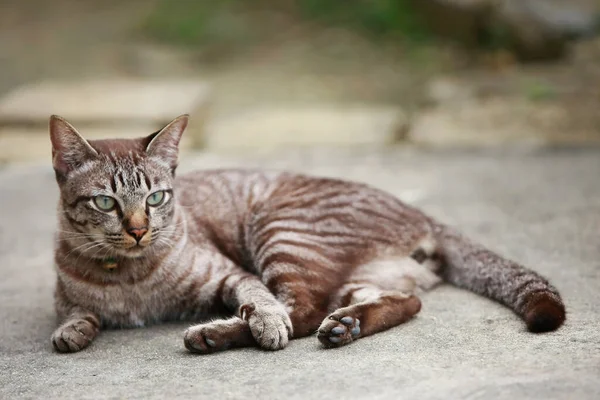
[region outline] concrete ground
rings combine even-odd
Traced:
[[[364,149],[360,151],[328,150],[295,152],[263,157],[229,157],[206,154],[186,155],[181,170],[237,165],[283,168],[365,181],[388,190],[457,226],[491,247],[545,274],[561,291],[569,312],[566,325],[557,332],[539,336],[527,333],[522,322],[507,309],[468,292],[445,286],[423,296],[424,309],[414,321],[338,350],[323,350],[314,337],[292,342],[287,349],[276,353],[247,348],[209,356],[192,355],[185,351],[182,341],[183,324],[158,326],[145,329],[103,332],[89,349],[76,354],[65,355],[53,353],[49,339],[55,325],[52,304],[53,283],[52,244],[57,193],[50,166],[5,167],[0,172],[0,335],[0,398],[83,399],[87,398],[342,399],[353,398],[386,399],[600,399],[600,240],[600,150],[525,150],[435,153],[412,150],[379,151]]]

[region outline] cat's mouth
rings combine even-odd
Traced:
[[[148,250],[149,244],[135,243],[122,247],[118,248],[115,250],[123,256],[132,258],[136,258],[142,255],[147,248]]]
[[[134,240],[129,241],[127,240],[122,240],[110,243],[110,247],[113,253],[119,256],[123,257],[132,258],[136,258],[142,256],[145,251],[147,251],[151,244],[151,241],[142,241],[138,242]]]
[[[140,238],[135,238],[131,236],[124,233],[121,233],[117,239],[112,241],[109,240],[113,248],[113,251],[119,255],[124,257],[135,258],[140,256],[151,246],[153,242],[152,237],[152,231]]]

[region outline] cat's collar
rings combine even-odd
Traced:
[[[113,271],[118,267],[118,263],[116,258],[114,257],[108,257],[102,260],[102,265],[104,269],[109,271]]]

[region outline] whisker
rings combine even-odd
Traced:
[[[92,258],[96,258],[96,256],[98,253],[111,247],[107,244],[103,242],[99,243],[102,245],[94,254],[89,257]],[[100,258],[104,258],[106,257],[102,257]]]
[[[86,242],[81,245],[77,246],[69,251],[65,256],[65,258],[71,255],[72,252],[78,251],[83,248],[87,246],[94,246],[96,242]]]

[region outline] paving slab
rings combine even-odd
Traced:
[[[215,151],[243,150],[260,151],[270,151],[291,146],[374,146],[385,146],[400,141],[407,124],[406,116],[400,107],[391,105],[359,105],[314,104],[308,105],[289,104],[276,106],[247,108],[237,110],[234,115],[225,115],[214,118],[206,125],[206,147]]]
[[[29,163],[33,162],[42,163],[46,162],[51,159],[51,143],[48,128],[24,127],[0,127],[0,163]],[[90,127],[75,125],[78,130],[86,139],[91,140],[110,138],[135,138],[144,137],[164,126],[158,123],[147,123],[146,125],[138,124],[123,127],[113,126],[107,126],[103,127],[99,126]],[[181,147],[182,153],[195,147],[194,136],[185,136],[181,142]],[[191,119],[196,119],[193,115]]]
[[[202,147],[204,143],[204,126],[210,112],[210,89],[207,83],[195,80],[108,79],[110,80],[89,80],[64,82],[52,81],[27,84],[16,88],[0,99],[0,161],[21,161],[39,158],[47,144],[47,129],[49,116],[53,114],[62,115],[87,137],[127,136],[127,137],[147,135],[163,126],[179,115],[186,113],[192,114],[187,132],[187,143],[192,147]]]
[[[559,146],[563,145],[580,146],[590,145],[595,146],[600,145],[600,131],[597,122],[588,117],[589,121],[578,121],[578,126],[573,126],[574,119],[571,110],[562,103],[533,101],[520,97],[473,99],[443,104],[423,111],[416,115],[411,124],[408,140],[413,143],[430,147],[483,147],[513,145]]]
[[[209,97],[209,89],[206,83],[193,80],[175,80],[171,81],[134,79],[134,80],[113,79],[109,80],[91,80],[63,82],[44,82],[27,84],[17,88],[5,95],[0,101],[0,120],[4,124],[35,124],[39,122],[46,125],[49,114],[61,114],[74,123],[95,124],[108,124],[112,123],[157,121],[165,124],[176,116],[185,113],[194,113],[199,108],[205,107]]]
[[[55,324],[52,302],[53,283],[52,252],[57,191],[50,165],[10,166],[0,170],[0,305],[0,399],[160,399],[165,398],[272,399],[600,399],[600,250],[598,239],[600,228],[600,150],[529,151],[523,150],[446,152],[363,148],[350,150],[325,149],[279,152],[275,155],[231,157],[209,153],[185,156],[180,170],[237,166],[288,169],[367,182],[387,190],[424,209],[440,219],[456,225],[485,244],[541,272],[560,288],[568,309],[567,325],[553,334],[536,335],[526,332],[523,323],[507,309],[476,295],[446,285],[423,296],[423,311],[411,322],[340,349],[323,350],[314,337],[294,341],[283,351],[267,352],[256,349],[243,349],[207,356],[190,355],[183,347],[182,334],[187,324],[170,324],[141,329],[105,331],[85,352],[67,355],[53,353],[49,340]]]

